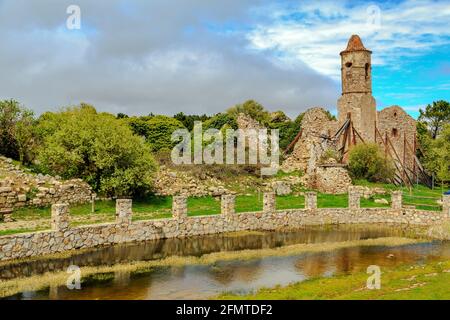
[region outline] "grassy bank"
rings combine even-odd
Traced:
[[[257,259],[265,257],[287,256],[296,254],[324,252],[329,252],[341,249],[356,247],[383,246],[398,246],[411,244],[420,242],[421,241],[406,238],[392,237],[385,238],[325,243],[299,244],[275,248],[252,250],[247,250],[224,252],[216,252],[204,255],[199,257],[193,256],[184,257],[174,256],[159,260],[141,261],[110,266],[81,267],[83,279],[92,275],[123,271],[126,272],[150,272],[153,268],[174,266],[197,265],[207,265],[222,261],[245,260]],[[62,272],[50,273],[23,278],[19,278],[5,281],[0,281],[0,297],[10,296],[22,291],[34,291],[43,289],[51,285],[64,285],[67,280],[67,273],[63,270]]]
[[[245,296],[241,296],[225,294],[220,296],[219,299],[267,300],[277,300],[281,299],[285,300],[316,299],[324,300],[337,299],[352,300],[356,299],[369,300],[377,300],[386,299],[390,300],[403,299],[412,300],[417,299],[438,300],[436,299],[446,300],[450,299],[450,261],[434,262],[423,265],[417,265],[403,266],[391,269],[383,268],[381,276],[381,290],[370,290],[366,288],[366,282],[369,275],[363,272],[350,275],[337,276],[330,278],[319,278],[313,279],[283,287],[279,287],[259,290],[256,294]]]

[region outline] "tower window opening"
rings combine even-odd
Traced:
[[[391,133],[392,137],[398,137],[398,129],[394,128],[392,130],[392,135]]]
[[[367,80],[369,77],[370,68],[370,64],[368,63],[366,63],[365,66],[365,76]]]
[[[352,63],[350,62],[348,62],[344,65],[348,68],[352,67]]]

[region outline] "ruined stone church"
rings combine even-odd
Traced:
[[[394,183],[407,185],[426,178],[423,168],[415,155],[418,148],[416,138],[416,121],[399,106],[392,106],[377,112],[376,101],[372,94],[372,66],[371,61],[372,51],[366,49],[358,35],[352,35],[346,49],[340,53],[341,59],[342,96],[337,101],[338,120],[332,120],[323,108],[311,108],[305,112],[300,132],[288,148],[293,151],[283,163],[283,169],[288,171],[300,170],[306,173],[307,182],[310,186],[327,191],[346,191],[350,179],[344,168],[348,161],[348,153],[354,145],[361,143],[378,143],[387,156],[392,159],[396,167],[396,175]],[[330,161],[329,156],[333,154],[338,155],[338,161]]]

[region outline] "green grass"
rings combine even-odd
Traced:
[[[248,196],[237,196],[236,198],[236,202],[235,207],[236,213],[251,212],[262,211],[263,209],[263,194],[261,193],[259,194]]]
[[[366,199],[363,197],[361,198],[360,203],[361,207],[364,208],[386,208],[390,207],[391,200],[391,196],[389,195],[376,195],[368,199]],[[386,204],[380,204],[375,202],[376,199],[385,199],[390,203]]]
[[[276,207],[278,210],[289,209],[303,209],[305,206],[305,201],[304,196],[286,195],[288,196],[277,196],[276,201]]]
[[[318,204],[318,208],[347,208],[348,206],[348,194],[334,195],[318,193],[317,198]]]
[[[442,207],[436,203],[442,198],[443,191],[447,190],[448,187],[431,189],[425,186],[421,185],[414,186],[413,188],[402,187],[398,187],[392,184],[376,183],[369,182],[364,180],[359,180],[355,181],[356,186],[357,185],[365,186],[373,188],[377,187],[379,188],[383,188],[390,192],[392,191],[399,190],[403,191],[403,205],[414,205],[417,209],[433,211],[441,211]]]
[[[0,230],[0,236],[5,236],[15,234],[25,233],[39,231],[38,229],[28,228],[30,229],[14,229],[4,230]]]
[[[213,215],[221,213],[221,202],[217,200],[210,196],[206,197],[194,198],[188,198],[188,216],[194,216]]]
[[[300,300],[304,299],[311,300],[317,299],[324,300],[340,299],[349,300],[408,300],[423,299],[430,300],[439,299],[446,300],[450,299],[450,260],[442,262],[434,262],[423,265],[402,266],[390,269],[382,268],[381,281],[381,290],[370,290],[366,288],[366,282],[369,276],[365,271],[350,275],[340,275],[328,278],[317,278],[294,284],[284,287],[266,288],[260,290],[254,294],[245,296],[229,294],[224,294],[218,297],[222,299],[263,300]]]

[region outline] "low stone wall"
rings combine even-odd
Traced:
[[[1,215],[5,215],[6,221],[14,209],[29,206],[48,206],[55,203],[67,203],[71,204],[80,203],[85,203],[90,201],[93,193],[91,187],[86,183],[80,179],[74,179],[65,181],[51,176],[38,174],[36,175],[24,171],[19,167],[14,165],[11,159],[0,156],[0,176],[5,176],[0,179],[0,221]]]
[[[0,260],[8,260],[57,253],[70,250],[95,247],[122,243],[213,234],[249,230],[274,230],[286,228],[297,228],[310,225],[335,224],[350,224],[383,223],[418,225],[428,226],[450,221],[450,197],[444,197],[445,212],[434,212],[401,208],[401,194],[397,193],[392,208],[359,208],[359,192],[349,189],[349,205],[353,208],[331,209],[317,209],[317,195],[311,191],[305,195],[305,209],[275,210],[275,196],[273,192],[264,195],[264,207],[262,212],[253,212],[236,214],[234,209],[235,197],[231,195],[222,196],[222,211],[220,215],[187,217],[187,197],[174,197],[173,206],[173,218],[156,220],[132,222],[132,200],[118,200],[116,208],[116,223],[69,228],[69,212],[68,205],[57,204],[52,207],[52,230],[43,232],[5,236],[0,237]]]

